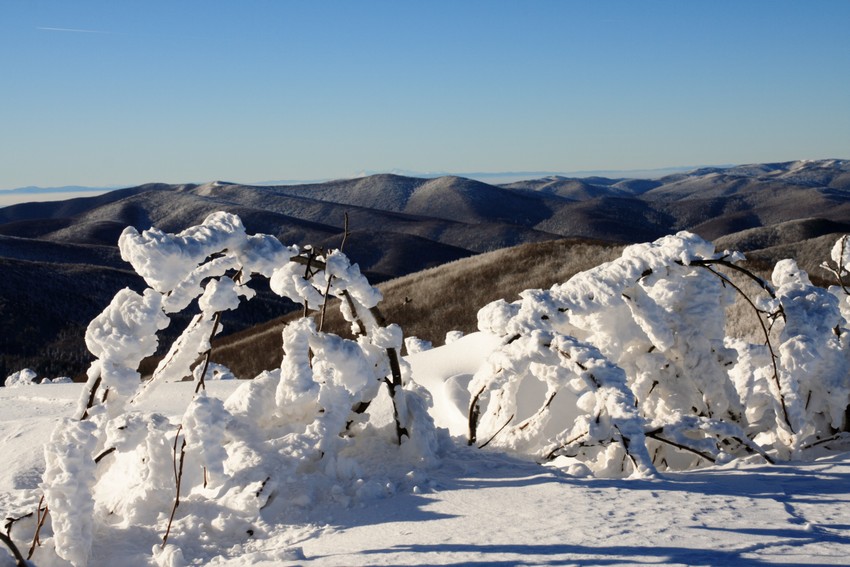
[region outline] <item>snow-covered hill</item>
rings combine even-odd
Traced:
[[[175,185],[153,183],[96,196],[49,203],[24,203],[0,209],[0,270],[16,272],[15,282],[0,279],[0,374],[7,374],[29,364],[43,373],[55,372],[48,359],[21,347],[20,341],[3,341],[14,333],[28,343],[46,343],[79,373],[84,345],[72,338],[81,334],[76,320],[68,315],[69,305],[89,318],[97,313],[87,307],[92,300],[105,302],[133,276],[117,273],[115,243],[127,224],[142,230],[154,225],[175,232],[202,221],[211,212],[224,209],[240,216],[253,231],[276,235],[282,242],[333,248],[341,243],[347,214],[350,231],[345,250],[374,281],[389,279],[479,253],[530,242],[576,237],[626,243],[652,240],[678,230],[689,230],[709,239],[740,233],[739,243],[754,242],[753,230],[792,239],[799,231],[779,230],[787,222],[810,218],[804,233],[809,239],[850,228],[850,161],[820,160],[701,169],[654,179],[628,179],[547,177],[499,186],[452,176],[429,179],[382,174],[361,178],[300,185],[262,186],[223,182]],[[255,310],[229,323],[228,331],[243,329],[282,314],[283,308],[268,294],[261,294]],[[61,302],[40,306],[37,297],[58,297],[45,272],[62,279]],[[40,320],[53,320],[49,327],[20,325],[34,309]],[[772,238],[771,245],[792,244]]]

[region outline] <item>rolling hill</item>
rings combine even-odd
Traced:
[[[691,230],[728,248],[738,248],[768,258],[775,250],[791,250],[804,255],[809,241],[828,242],[826,235],[850,231],[850,160],[820,160],[699,169],[655,179],[568,178],[552,177],[495,185],[453,176],[425,179],[386,174],[316,184],[255,186],[224,182],[174,185],[154,183],[93,196],[49,203],[25,203],[0,209],[0,365],[0,379],[26,365],[45,375],[84,370],[88,358],[82,339],[86,323],[124,286],[141,290],[143,283],[120,258],[116,246],[118,236],[128,224],[141,230],[154,226],[173,233],[200,222],[211,212],[222,210],[238,214],[250,232],[272,234],[285,243],[333,248],[340,246],[347,216],[350,230],[344,250],[374,282],[385,281],[467,257],[512,246],[571,238],[616,244],[650,240],[678,230]],[[227,332],[241,331],[284,314],[291,308],[260,284],[259,297],[227,324]]]

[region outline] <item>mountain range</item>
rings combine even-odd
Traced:
[[[145,286],[120,257],[116,245],[119,233],[129,224],[141,230],[154,226],[173,233],[199,223],[210,213],[222,209],[239,215],[250,232],[273,234],[284,243],[339,248],[348,218],[345,251],[375,283],[480,253],[520,244],[571,237],[618,243],[646,241],[680,230],[689,230],[729,247],[749,251],[772,246],[788,246],[831,234],[850,231],[850,161],[833,159],[697,169],[653,179],[551,176],[497,185],[455,176],[420,178],[386,174],[312,184],[266,186],[221,182],[174,185],[159,183],[117,190],[96,196],[54,202],[22,203],[0,209],[0,379],[27,365],[43,375],[80,372],[89,361],[82,339],[87,322],[105,306],[117,290],[127,286],[140,290]],[[227,331],[236,331],[273,318],[291,308],[261,286],[259,296],[228,323]]]

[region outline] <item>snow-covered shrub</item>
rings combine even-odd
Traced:
[[[458,330],[454,330],[446,333],[444,341],[445,344],[450,344],[458,340],[464,336],[463,332]]]
[[[837,240],[831,251],[831,255],[832,263],[826,262],[822,263],[822,268],[832,273],[838,284],[830,287],[829,292],[838,298],[842,315],[845,321],[850,321],[850,286],[850,252],[850,235],[844,235]]]
[[[202,224],[177,234],[127,228],[118,240],[121,254],[151,286],[141,294],[124,288],[88,327],[85,341],[97,359],[92,365],[74,419],[62,424],[45,450],[48,467],[43,484],[57,554],[76,565],[85,565],[95,522],[157,526],[169,557],[179,557],[179,549],[166,545],[168,538],[231,537],[236,542],[262,530],[261,512],[297,476],[314,475],[313,485],[326,488],[319,497],[356,498],[365,465],[358,460],[364,447],[387,446],[382,454],[403,453],[407,473],[412,462],[427,466],[437,460],[438,436],[427,411],[428,397],[410,380],[408,367],[398,355],[404,341],[400,327],[385,324],[376,307],[382,296],[340,251],[323,252],[286,247],[269,235],[249,235],[235,214],[213,213]],[[229,371],[210,362],[211,340],[222,327],[222,315],[255,295],[247,283],[257,275],[268,278],[273,291],[310,309],[321,309],[330,296],[340,297],[343,314],[356,332],[354,341],[319,331],[312,318],[305,317],[285,327],[283,334],[284,357],[280,368],[241,385],[226,402],[206,395],[205,384],[210,375],[228,376]],[[196,392],[178,425],[158,414],[140,411],[138,406],[159,383],[192,378]],[[194,304],[200,309],[165,355],[148,381],[142,382],[137,369],[141,360],[157,351],[157,332],[170,324],[170,316]],[[385,384],[389,394],[383,403],[374,404]],[[208,526],[203,518],[217,518]]]
[[[37,379],[37,373],[31,369],[25,368],[6,377],[4,384],[7,387],[12,387],[27,386],[36,384],[35,380]]]
[[[468,387],[473,394],[470,422],[470,443],[475,443],[479,434],[489,437],[484,445],[498,438],[498,445],[524,453],[538,454],[547,458],[559,455],[580,456],[583,461],[602,459],[596,473],[618,475],[624,472],[622,462],[628,457],[633,473],[638,476],[654,475],[655,470],[645,446],[643,421],[636,410],[633,396],[627,385],[624,371],[609,361],[593,346],[565,335],[537,330],[510,340],[490,358],[488,366],[474,376]],[[537,380],[546,385],[545,400],[533,414],[524,416],[529,410],[518,407],[519,389],[529,387],[530,380]],[[555,428],[548,427],[553,420],[552,404],[556,397],[569,400],[565,411],[554,417]],[[490,391],[487,407],[483,411],[478,408],[479,400]],[[572,422],[570,427],[562,429],[564,421]],[[477,414],[480,410],[482,414],[480,421]]]
[[[757,282],[769,294],[752,316],[786,318],[777,348],[772,352],[766,325],[766,344],[754,345],[725,335],[725,309],[740,289],[722,271],[739,269],[740,253],[715,252],[713,245],[686,232],[626,248],[620,258],[582,273],[548,290],[526,290],[517,303],[495,302],[479,311],[479,329],[504,337],[504,345],[470,383],[470,443],[487,437],[487,443],[548,459],[562,455],[585,461],[597,474],[612,474],[612,462],[624,463],[623,455],[631,456],[631,467],[621,467],[621,473],[650,471],[652,466],[679,468],[765,451],[753,438],[782,457],[841,428],[848,403],[848,365],[838,304],[826,291],[814,288],[792,262],[779,262],[772,284]],[[575,365],[545,353],[554,343],[565,339],[594,354],[592,358],[622,377],[609,383],[622,384],[616,408],[601,398],[605,389],[585,386],[600,380],[575,380]],[[606,424],[605,411],[613,424],[619,416],[630,424],[639,423],[642,434],[627,436],[619,424],[612,435],[591,436],[587,424]],[[552,412],[555,395],[565,390],[578,399]],[[534,404],[530,404],[530,381],[544,384]],[[516,408],[517,398],[538,410]],[[650,464],[639,460],[646,450],[653,456]],[[517,419],[517,412],[525,414],[525,421]]]
[[[782,260],[776,264],[772,278],[784,315],[784,323],[778,348],[781,386],[788,394],[786,398],[788,419],[795,435],[793,441],[789,443],[791,449],[798,449],[806,444],[815,442],[839,430],[846,430],[845,418],[850,396],[850,347],[846,325],[839,306],[839,299],[825,290],[812,285],[806,273],[799,269],[793,260]]]
[[[229,368],[221,364],[211,362],[206,366],[205,380],[234,380],[236,377]],[[196,383],[201,378],[200,374],[204,369],[204,365],[197,365],[193,371],[193,379]]]
[[[433,347],[432,342],[412,336],[404,339],[405,351],[409,355],[429,350]]]
[[[738,351],[738,361],[730,373],[741,395],[746,411],[749,436],[761,445],[775,449],[782,458],[800,458],[802,450],[829,441],[838,433],[848,429],[847,417],[850,401],[850,347],[842,303],[846,298],[841,286],[832,286],[828,291],[812,285],[806,273],[792,260],[782,260],[775,265],[772,277],[774,292],[772,298],[763,300],[760,305],[763,310],[775,313],[774,344],[751,344],[730,338],[727,343]],[[841,237],[833,251],[833,260],[840,261],[839,250],[846,237]]]

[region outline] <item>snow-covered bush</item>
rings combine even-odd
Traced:
[[[831,251],[831,257],[832,263],[824,262],[821,266],[836,278],[837,285],[831,286],[828,291],[838,299],[842,315],[845,321],[850,321],[850,280],[850,239],[850,235],[844,235],[836,241]]]
[[[28,386],[36,384],[35,380],[37,379],[37,373],[31,369],[25,368],[6,377],[4,384],[7,387],[11,387]]]
[[[429,350],[434,347],[431,342],[414,336],[411,336],[404,339],[405,352],[409,355]]]
[[[340,251],[321,252],[285,246],[269,235],[248,235],[238,216],[215,212],[200,225],[176,234],[127,228],[118,240],[121,254],[151,286],[140,294],[124,288],[88,327],[85,342],[95,357],[74,419],[62,423],[45,451],[48,465],[42,482],[55,554],[74,565],[86,565],[96,522],[155,526],[165,536],[156,557],[178,557],[181,553],[166,540],[189,541],[202,537],[230,536],[236,542],[262,530],[262,510],[285,492],[294,476],[313,476],[314,498],[354,499],[362,495],[363,463],[359,461],[364,447],[391,460],[393,452],[402,454],[406,466],[429,466],[437,460],[438,437],[427,411],[428,399],[410,379],[408,366],[398,355],[404,341],[400,327],[385,324],[376,308],[382,296]],[[284,358],[280,368],[243,384],[224,402],[205,393],[209,374],[229,375],[229,371],[210,362],[211,340],[222,327],[222,315],[255,294],[248,284],[256,276],[269,278],[272,291],[311,309],[321,309],[330,296],[341,298],[342,312],[357,334],[353,340],[321,332],[309,316],[288,325],[283,331]],[[195,394],[178,425],[163,416],[137,408],[160,383],[193,379]],[[141,360],[157,351],[159,331],[171,324],[169,315],[187,309],[195,301],[199,310],[144,383],[137,369]],[[307,493],[284,503],[284,507],[306,503]],[[389,395],[374,404],[385,384]]]
[[[741,357],[746,363],[734,371],[737,383],[751,382],[743,391],[754,438],[759,442],[782,450],[782,456],[799,456],[799,450],[822,441],[847,428],[846,417],[850,395],[850,346],[845,322],[836,296],[811,284],[806,273],[799,269],[792,259],[777,262],[771,278],[776,294],[769,306],[782,315],[782,322],[774,353],[766,352],[764,346],[753,346]],[[778,375],[778,382],[770,378],[771,370]],[[760,352],[762,364],[753,364]],[[738,342],[739,351],[744,350]],[[770,364],[772,357],[775,367]]]
[[[463,332],[458,330],[454,330],[446,333],[445,340],[445,344],[450,344],[458,340],[464,336]]]
[[[67,384],[73,382],[71,378],[66,376],[57,377],[52,379],[44,377],[39,381],[36,371],[26,368],[7,376],[3,385],[7,387],[12,387],[55,384]]]
[[[779,262],[772,283],[757,281],[767,294],[752,315],[781,321],[778,342],[774,348],[765,323],[765,344],[750,344],[725,335],[725,309],[740,290],[722,271],[740,269],[741,253],[715,252],[712,244],[685,232],[626,248],[620,258],[582,273],[548,290],[527,290],[516,303],[495,302],[479,311],[479,329],[504,337],[503,345],[470,383],[470,444],[482,441],[547,460],[562,456],[582,461],[598,474],[650,474],[653,467],[680,468],[756,453],[786,458],[846,427],[844,416],[850,400],[850,369],[843,320],[836,300],[825,291],[814,287],[792,261]],[[586,354],[578,361],[552,346],[566,341]],[[553,411],[556,394],[575,398]],[[536,405],[528,405],[535,382],[538,393]],[[586,359],[607,370],[590,372]],[[526,407],[516,407],[521,397]]]
[[[48,378],[42,379],[41,384],[70,384],[74,382],[70,377],[66,376],[61,376],[52,379]]]

